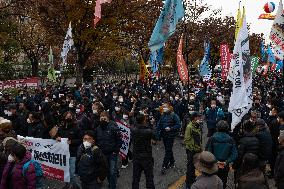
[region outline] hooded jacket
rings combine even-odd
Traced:
[[[206,148],[206,150],[210,152],[215,155],[215,156],[218,161],[225,162],[228,164],[234,162],[237,158],[237,149],[234,141],[228,134],[221,132],[216,132],[208,141]]]
[[[31,160],[31,154],[30,152],[26,152],[25,156],[22,161],[17,163],[13,162],[8,162],[5,167],[2,177],[0,189],[5,189],[9,188],[9,186],[12,182],[12,188],[9,189],[35,189],[36,187],[36,177],[35,168],[33,164],[32,163],[30,164],[26,173],[25,178],[23,175],[23,165],[27,162]],[[9,176],[9,172],[11,169],[11,173],[10,182],[8,181]],[[13,166],[14,164],[14,168]]]
[[[160,138],[176,138],[174,137],[178,134],[179,128],[180,130],[181,125],[179,117],[175,113],[171,112],[167,112],[169,113],[163,113],[160,119],[157,124],[157,136]],[[170,131],[166,131],[165,128],[166,128],[169,127],[170,129]]]

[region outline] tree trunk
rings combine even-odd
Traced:
[[[79,61],[76,66],[77,67],[76,72],[76,83],[78,84],[82,84],[83,82],[83,67],[81,63],[80,65]]]
[[[37,59],[31,59],[32,72],[32,76],[35,77],[39,76],[38,75],[38,64],[39,64]]]

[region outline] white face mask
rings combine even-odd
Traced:
[[[126,120],[128,120],[128,115],[123,115],[123,119]]]
[[[269,114],[269,116],[272,116],[272,111],[270,111]]]
[[[271,108],[271,105],[269,104],[265,105],[269,108]]]
[[[118,111],[116,112],[120,111],[120,107],[115,107],[115,111]]]
[[[45,102],[48,103],[48,99],[45,99]]]
[[[190,96],[190,100],[194,100],[195,98],[192,96]]]
[[[173,99],[173,97],[170,97],[170,101],[174,100]]]
[[[27,122],[27,123],[31,123],[31,121],[28,117]]]
[[[92,145],[90,142],[86,141],[84,141],[83,144],[85,149],[87,149],[91,147]]]
[[[118,96],[113,96],[113,99],[116,99],[117,97]]]
[[[179,101],[179,97],[175,97],[176,102],[178,99]]]
[[[216,105],[211,105],[211,108],[214,108],[212,109],[216,108]]]
[[[93,112],[93,114],[97,114],[98,113],[97,109],[94,109]]]
[[[10,162],[14,162],[15,161],[14,157],[10,154],[8,157],[8,161]]]
[[[169,108],[168,107],[164,107],[163,110],[164,113],[169,112]]]
[[[123,98],[119,98],[119,100],[118,101],[122,103],[124,101]]]
[[[73,108],[73,104],[70,103],[69,106],[69,108]]]
[[[27,98],[24,96],[23,99],[24,100]]]
[[[80,113],[80,109],[76,109],[76,113]]]
[[[6,115],[9,116],[13,115],[12,114],[12,112],[10,111],[6,111]]]

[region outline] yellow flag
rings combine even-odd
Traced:
[[[238,11],[236,24],[235,37],[235,41],[237,38],[237,36],[241,27],[242,27],[242,21],[243,19],[240,8],[239,7]]]
[[[148,79],[149,75],[149,73],[145,63],[142,56],[141,55],[140,68],[140,80],[145,81],[143,80]]]

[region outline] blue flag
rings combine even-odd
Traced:
[[[178,21],[183,17],[184,17],[184,12],[183,1],[181,0],[166,0],[166,1],[160,15],[152,34],[151,38],[148,44],[148,45],[152,52],[153,52],[161,48],[170,36],[175,32]]]
[[[200,75],[204,77],[205,76],[211,75],[212,74],[211,71],[209,64],[210,52],[210,44],[209,42],[205,42],[204,45],[204,57],[199,67],[199,69]]]
[[[276,71],[278,71],[283,68],[283,61],[282,60],[278,60],[277,62]]]
[[[273,63],[271,64],[275,64],[276,63],[276,59],[273,52],[272,51],[271,47],[269,46],[271,45],[268,45],[267,50],[268,58],[268,62]]]
[[[154,72],[155,74],[158,70],[159,64],[162,64],[163,62],[164,50],[164,46],[159,49],[153,52],[151,52],[150,57],[150,62],[153,74]]]
[[[261,41],[261,61],[264,62],[265,60],[266,54],[265,47],[263,41]]]

